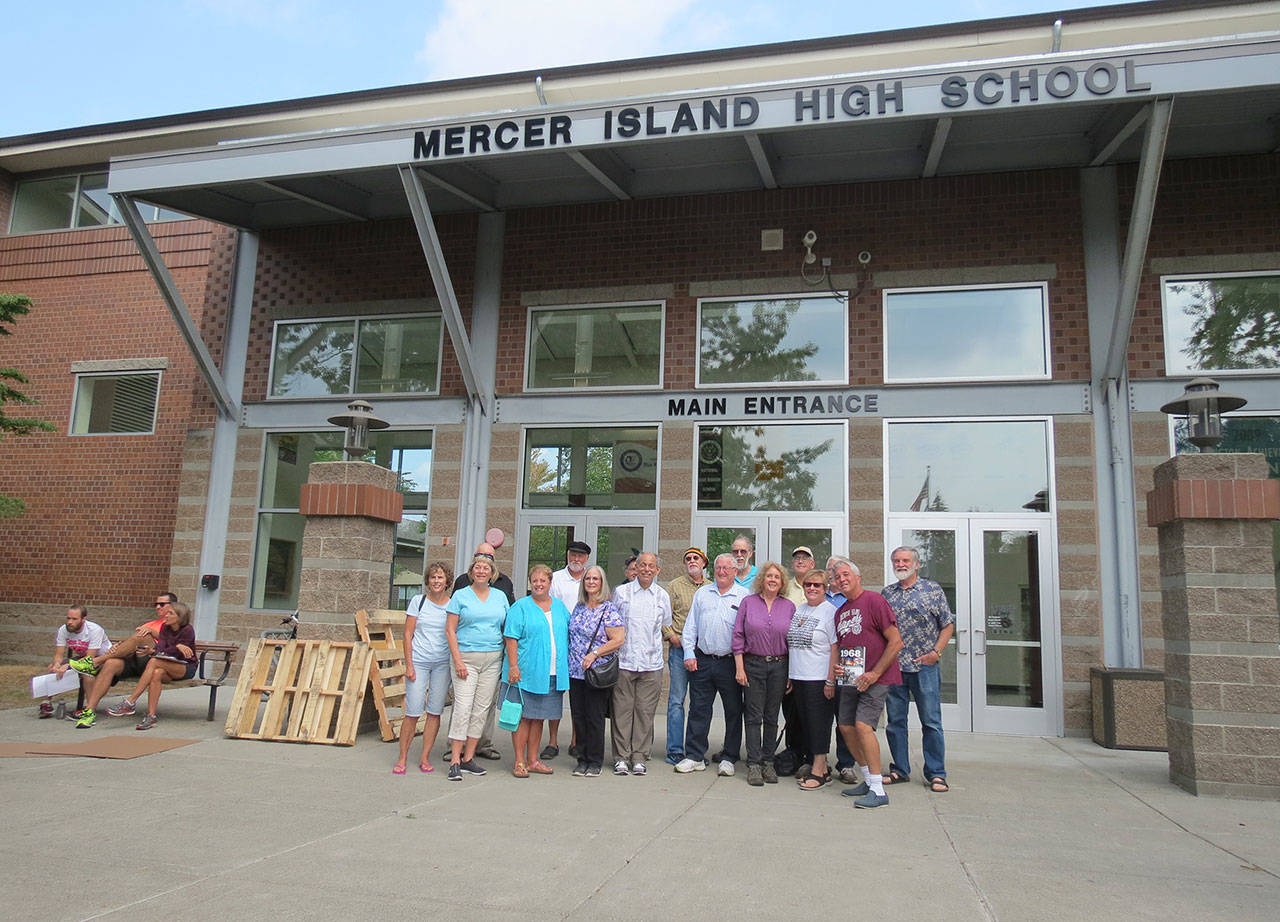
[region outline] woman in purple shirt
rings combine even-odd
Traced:
[[[197,666],[194,629],[190,626],[191,614],[190,608],[183,603],[175,602],[163,607],[163,624],[158,635],[154,653],[148,661],[135,691],[135,695],[145,688],[148,694],[147,708],[148,712],[136,726],[137,730],[150,730],[157,722],[157,708],[162,684],[189,679],[195,675]]]
[[[789,577],[778,563],[768,562],[760,567],[752,587],[753,594],[746,596],[739,605],[733,633],[732,650],[735,660],[737,682],[744,687],[745,722],[749,785],[776,784],[778,779],[774,759],[777,745],[779,713],[787,682],[788,666],[786,638],[796,606],[782,594]]]

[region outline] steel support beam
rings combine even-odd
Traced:
[[[1154,100],[1147,120],[1133,204],[1130,215],[1121,271],[1117,307],[1108,341],[1108,352],[1101,369],[1094,367],[1094,377],[1106,380],[1120,380],[1125,374],[1130,333],[1147,249],[1173,104],[1172,98],[1165,97]]]
[[[203,376],[211,391],[220,416],[233,420],[238,420],[238,401],[231,394],[172,278],[147,227],[130,196],[122,193],[111,193],[112,197],[119,208],[125,224],[139,249],[141,255]]]
[[[364,222],[370,220],[367,216],[348,210],[315,197],[291,189],[279,183],[264,180],[258,184],[263,187],[334,214],[354,220]]]
[[[631,200],[631,196],[623,186],[619,179],[614,177],[592,158],[582,151],[568,150],[569,157],[619,201]]]
[[[217,637],[221,586],[224,579],[225,549],[229,525],[240,420],[217,416],[214,427],[198,575],[213,574],[219,577],[218,588],[208,589],[198,586],[196,591],[195,616],[197,635],[211,638]],[[226,330],[222,377],[229,392],[237,403],[242,401],[259,243],[257,235],[242,230],[237,235],[235,260]]]
[[[938,167],[954,120],[950,117],[943,117],[936,121],[925,163],[922,172],[922,178],[932,178],[936,176]]]
[[[491,417],[491,392],[482,388],[476,376],[472,350],[445,260],[421,178],[413,167],[401,165],[399,169],[404,189],[435,289],[468,396],[479,399],[482,411]]]
[[[495,210],[494,204],[489,201],[469,192],[461,187],[444,179],[428,170],[414,169],[415,175],[429,182],[465,202],[486,212],[491,212]]]
[[[1122,144],[1140,127],[1147,121],[1151,114],[1151,106],[1143,106],[1105,142],[1101,145],[1088,166],[1093,167],[1100,166],[1108,162]]]
[[[765,141],[756,133],[747,133],[744,138],[762,182],[767,189],[778,189],[778,184],[772,162],[774,158]]]

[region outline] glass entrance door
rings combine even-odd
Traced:
[[[585,541],[593,549],[590,563],[602,565],[612,588],[624,581],[625,558],[644,550],[656,548],[656,524],[651,516],[621,515],[603,512],[588,514],[547,514],[525,516],[522,525],[523,540],[515,551],[515,572],[512,578],[519,594],[525,593],[528,569],[535,563],[543,563],[555,570],[565,566],[565,553],[568,543],[577,540]]]
[[[944,725],[947,729],[1037,735],[1061,734],[1061,694],[1056,597],[1049,523],[1043,520],[927,516],[894,518],[889,523],[890,546],[915,546],[921,551],[921,574],[941,584],[956,615],[956,632],[942,661]]]
[[[816,565],[823,568],[834,552],[844,553],[847,545],[847,532],[842,515],[732,513],[718,513],[696,516],[694,524],[694,541],[702,541],[711,562],[720,553],[728,553],[734,538],[741,534],[748,537],[756,551],[751,563],[758,566],[762,561],[774,560],[790,571],[792,551],[798,546],[807,546],[812,550]]]

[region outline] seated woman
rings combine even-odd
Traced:
[[[504,629],[506,656],[500,701],[521,700],[523,705],[520,723],[512,735],[515,751],[514,776],[525,779],[531,774],[552,774],[553,770],[542,762],[538,757],[543,721],[562,719],[563,695],[569,686],[568,649],[569,645],[568,626],[570,614],[562,602],[550,595],[552,572],[549,566],[537,564],[529,571],[530,596],[522,597],[509,609]]]
[[[176,602],[162,608],[164,622],[156,641],[154,654],[150,658],[134,691],[123,703],[130,714],[144,688],[148,692],[147,713],[135,727],[139,730],[150,730],[157,722],[157,707],[163,684],[192,678],[196,674],[195,635],[191,623],[191,609],[183,603]]]
[[[502,630],[509,604],[507,596],[488,583],[495,575],[493,562],[488,555],[475,555],[468,572],[472,584],[456,591],[446,607],[446,636],[453,666],[454,701],[449,732],[451,747],[447,781],[461,781],[463,772],[483,776],[487,771],[477,763],[474,757],[501,674],[503,641]]]
[[[415,736],[418,720],[426,713],[423,735],[423,748],[419,766],[420,772],[429,773],[435,770],[428,757],[439,731],[440,719],[450,685],[450,653],[445,630],[447,617],[446,608],[450,595],[451,574],[443,564],[436,562],[427,567],[424,586],[426,592],[414,596],[408,606],[405,623],[404,643],[406,687],[404,713],[400,727],[398,760],[392,773],[404,775],[409,750]]]
[[[587,568],[580,583],[579,600],[571,616],[569,626],[569,690],[574,731],[581,748],[573,775],[579,777],[598,777],[601,771],[604,755],[606,713],[612,696],[612,688],[597,689],[585,680],[585,671],[598,662],[607,663],[625,641],[625,630],[623,618],[617,606],[611,601],[608,583],[602,568],[593,565]]]

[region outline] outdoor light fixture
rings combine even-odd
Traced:
[[[379,430],[388,428],[390,423],[373,415],[370,403],[357,399],[347,404],[347,413],[328,418],[328,423],[345,429],[343,450],[351,460],[359,460],[368,450],[368,434],[370,430]]]
[[[1242,408],[1248,402],[1243,398],[1220,392],[1218,382],[1210,378],[1203,377],[1194,379],[1187,384],[1181,397],[1162,406],[1161,412],[1173,416],[1187,416],[1189,440],[1203,452],[1212,452],[1222,437],[1221,414]]]

